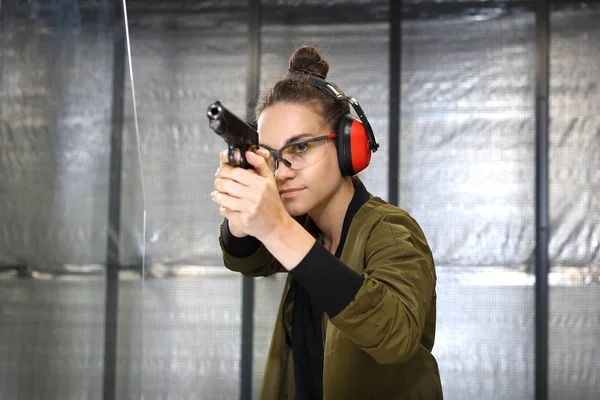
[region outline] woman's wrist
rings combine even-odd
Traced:
[[[231,234],[229,220],[225,219],[222,225],[221,233],[221,237],[225,251],[236,257],[245,257],[254,254],[260,246],[260,242],[255,238],[249,235],[246,235],[242,237],[237,237]]]
[[[287,215],[282,224],[280,224],[278,229],[272,231],[267,235],[259,239],[271,254],[289,271],[299,264],[313,246],[316,240],[313,236],[309,233],[295,220],[291,216]]]
[[[249,236],[244,232],[236,227],[236,226],[229,223],[229,220],[226,220],[227,227],[231,235],[237,238],[241,238]]]

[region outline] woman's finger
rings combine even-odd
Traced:
[[[228,164],[224,164],[217,169],[215,176],[215,180],[218,178],[222,178],[229,179],[235,181],[244,186],[249,187],[255,182],[258,175],[253,169],[245,169],[232,166]]]
[[[254,171],[258,174],[264,178],[268,178],[273,175],[273,171],[267,162],[269,158],[266,158],[264,154],[250,152],[246,152],[246,157],[249,163],[254,167]]]
[[[211,200],[221,207],[223,207],[231,211],[240,211],[244,209],[244,202],[243,200],[215,190],[211,194]]]
[[[229,160],[229,150],[227,149],[222,151],[221,150],[219,157],[220,161],[220,165],[228,164],[231,165],[230,161]],[[234,152],[234,163],[235,165],[239,164],[240,160],[240,153],[239,149],[235,149]]]
[[[217,192],[224,193],[236,198],[242,198],[244,194],[248,192],[248,187],[232,179],[224,178],[217,177],[214,182],[214,187]]]
[[[224,166],[223,165],[228,163],[228,150],[222,150],[219,154],[219,155],[220,166]]]
[[[227,209],[223,207],[220,207],[219,210],[220,215],[227,219],[229,222],[230,230],[232,225],[239,226],[240,222],[240,213],[236,211],[232,211]]]
[[[270,151],[264,148],[261,148],[257,150],[256,153],[257,154],[261,156],[266,160],[264,161],[269,161],[270,157],[271,159],[271,155]]]

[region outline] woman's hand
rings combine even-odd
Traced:
[[[246,152],[246,159],[255,169],[245,169],[231,166],[228,161],[228,149],[220,152],[220,166],[215,176],[214,186],[216,190],[211,193],[211,199],[220,206],[220,214],[228,219],[230,231],[234,236],[241,237],[247,235],[253,236],[260,240],[276,230],[289,216],[283,206],[273,174],[267,163],[270,153],[262,148],[256,153],[250,151]]]

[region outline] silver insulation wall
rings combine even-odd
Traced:
[[[0,208],[0,261],[1,265],[22,264],[37,270],[45,269],[52,265],[104,263],[105,259],[105,241],[107,225],[107,208],[108,170],[112,68],[112,41],[107,10],[98,12],[88,24],[82,24],[79,8],[74,3],[69,7],[53,10],[35,2],[26,5],[10,3],[2,6],[2,96],[0,142]]]
[[[550,287],[550,390],[555,398],[595,398],[600,396],[600,309],[600,152],[600,90],[598,80],[600,76],[600,11],[596,9],[551,14],[550,79],[550,236],[549,250],[551,274],[557,284]],[[575,283],[570,287],[564,287],[570,283]]]
[[[438,266],[438,330],[434,352],[439,362],[446,399],[533,399],[533,291],[535,122],[534,118],[535,20],[530,9],[503,14],[486,12],[402,21],[402,43],[400,167],[400,205],[415,215],[428,237]],[[183,11],[166,3],[129,3],[132,62],[139,132],[134,127],[133,88],[126,74],[124,142],[121,203],[121,262],[125,265],[139,264],[145,248],[146,276],[123,272],[119,292],[117,375],[117,398],[235,398],[239,396],[241,278],[223,270],[216,242],[220,217],[209,199],[218,154],[225,143],[207,128],[204,112],[207,104],[218,98],[239,115],[245,115],[248,16],[246,0],[200,3]],[[20,279],[13,268],[0,273],[0,398],[100,399],[103,365],[104,280],[101,275],[106,257],[113,51],[107,3],[63,2],[60,8],[34,2],[1,4],[0,211],[0,266],[26,266],[33,277]],[[600,392],[600,355],[597,348],[600,326],[599,249],[600,135],[598,73],[600,11],[593,9],[554,10],[551,15],[550,182],[551,227],[550,398],[594,399]],[[286,71],[288,57],[297,45],[308,43],[322,48],[333,66],[329,77],[362,103],[382,147],[362,176],[372,193],[387,198],[388,155],[389,37],[386,2],[263,1],[266,19],[262,29],[261,90],[266,88]],[[256,279],[256,293],[253,376],[256,395],[284,277]],[[365,22],[354,16],[327,20],[329,6],[365,11]],[[301,10],[320,9],[320,18]],[[295,12],[274,16],[284,6]]]

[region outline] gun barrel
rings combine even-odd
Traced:
[[[221,116],[223,112],[223,108],[220,102],[216,101],[209,106],[207,112],[209,119],[219,119]]]
[[[258,145],[258,133],[249,125],[240,119],[221,104],[220,101],[216,101],[207,108],[207,115],[209,119],[209,125],[215,132],[224,137],[227,141],[231,140],[237,142],[243,142],[249,145]]]
[[[252,126],[241,120],[218,101],[216,101],[207,107],[207,115],[209,119],[209,126],[214,131],[228,143],[229,149],[229,160],[230,164],[240,166],[244,168],[251,168],[244,156],[245,152],[258,146],[258,133]],[[234,153],[236,148],[240,151],[240,164],[234,164]]]
[[[216,102],[210,105],[207,110],[207,115],[209,119],[209,124],[210,128],[220,135],[224,135],[225,127],[223,126],[224,114],[224,109],[220,102],[216,100]]]

